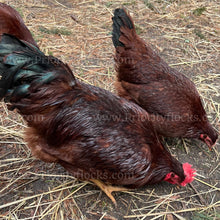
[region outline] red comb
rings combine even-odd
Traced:
[[[186,177],[185,176],[185,180],[181,183],[181,186],[186,186],[186,184],[191,183],[194,179],[195,174],[196,170],[192,168],[192,166],[188,163],[184,163],[183,166],[184,173]]]

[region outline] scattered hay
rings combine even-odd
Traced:
[[[202,97],[211,122],[219,130],[220,106],[220,67],[219,58],[220,44],[219,13],[220,9],[217,1],[179,1],[175,0],[165,1],[152,0],[124,1],[96,1],[90,0],[78,1],[65,0],[45,1],[41,0],[37,1],[8,0],[4,2],[19,10],[26,24],[31,30],[41,49],[47,54],[54,55],[70,65],[76,77],[83,81],[106,89],[114,92],[115,73],[113,56],[114,50],[111,40],[112,11],[117,7],[123,6],[131,13],[140,34],[145,40],[153,44],[171,66],[179,69],[191,78],[195,83]],[[174,140],[169,146],[171,151],[182,161],[190,161],[197,170],[198,174],[192,186],[180,189],[166,184],[161,184],[119,194],[116,194],[118,207],[117,211],[106,196],[101,194],[99,189],[86,182],[80,183],[66,172],[61,166],[53,164],[46,164],[33,158],[29,150],[23,141],[23,131],[26,126],[22,118],[14,112],[9,112],[4,103],[1,103],[0,144],[0,219],[105,219],[193,219],[220,219],[219,204],[219,142],[212,152],[208,152],[202,144],[193,140]]]

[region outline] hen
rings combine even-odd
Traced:
[[[3,3],[0,3],[0,40],[2,34],[5,33],[13,35],[22,40],[24,40],[36,46],[38,46],[37,45],[30,32],[24,23],[24,22],[20,15],[16,10],[9,6]]]
[[[36,157],[46,162],[56,162],[60,164],[74,176],[82,180],[90,180],[97,184],[115,203],[115,198],[111,195],[112,191],[124,190],[124,188],[113,186],[107,186],[103,183],[119,185],[134,188],[163,181],[184,186],[193,180],[194,171],[189,164],[182,164],[174,158],[160,142],[145,111],[137,105],[100,88],[85,84],[77,80],[68,66],[52,56],[46,56],[36,47],[13,36],[4,34],[0,43],[0,73],[2,77],[0,81],[0,99],[4,98],[10,110],[17,109],[27,122],[28,127],[25,134],[25,140],[28,146]]]
[[[136,103],[148,112],[155,128],[158,133],[159,134],[166,137],[175,137],[198,138],[205,142],[210,148],[215,144],[218,137],[217,133],[209,122],[198,92],[193,82],[187,77],[171,67],[155,52],[136,34],[135,27],[131,17],[124,9],[117,9],[114,11],[113,24],[113,33],[112,37],[113,43],[116,49],[116,53],[115,57],[117,76],[118,80],[116,85],[118,93],[121,96]]]

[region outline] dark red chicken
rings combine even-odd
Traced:
[[[27,122],[28,127],[26,131],[25,141],[36,157],[46,162],[58,162],[74,176],[82,180],[90,180],[95,183],[115,202],[111,192],[125,189],[115,186],[107,186],[102,182],[134,188],[163,181],[184,186],[193,180],[194,171],[189,164],[182,164],[174,158],[160,142],[156,134],[145,110],[135,104],[117,96],[103,89],[82,83],[76,79],[68,66],[52,56],[46,56],[36,47],[24,41],[20,41],[15,37],[4,34],[0,43],[0,73],[2,77],[0,81],[0,99],[4,98],[8,105],[9,109],[17,109]]]
[[[2,34],[5,33],[13,35],[22,40],[24,40],[36,46],[38,46],[37,45],[28,29],[25,25],[23,20],[17,11],[11,7],[3,3],[0,3],[0,40]]]
[[[113,34],[112,38],[116,51],[115,59],[118,82],[117,83],[117,90],[119,95],[138,104],[149,113],[154,126],[158,134],[167,137],[177,137],[198,138],[205,142],[210,148],[215,144],[218,137],[217,133],[209,122],[198,92],[193,82],[187,77],[171,67],[139,37],[136,33],[133,21],[129,14],[128,15],[124,9],[117,9],[114,11],[113,24]]]

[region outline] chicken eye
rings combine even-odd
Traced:
[[[173,177],[174,179],[175,175],[172,171],[171,176],[172,179]]]

